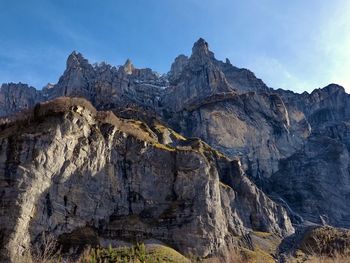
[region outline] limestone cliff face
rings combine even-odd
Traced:
[[[170,86],[162,98],[162,103],[165,107],[163,117],[168,124],[179,132],[191,137],[199,137],[217,149],[223,152],[230,157],[239,156],[246,172],[257,182],[262,181],[278,170],[279,160],[287,157],[294,153],[301,145],[310,132],[304,116],[299,117],[298,122],[294,120],[294,115],[290,116],[282,98],[278,94],[271,92],[264,83],[247,70],[234,67],[228,60],[224,63],[215,59],[214,55],[209,49],[208,45],[203,39],[199,39],[193,46],[191,58],[186,58],[181,56],[175,60],[169,75],[174,76]]]
[[[293,228],[284,209],[273,202],[245,176],[238,161],[228,159],[198,140],[188,140],[168,130],[168,144],[161,144],[156,133],[143,123],[117,118],[112,112],[97,112],[86,100],[61,98],[54,101],[38,105],[32,112],[2,125],[0,140],[0,157],[1,213],[0,217],[1,247],[1,258],[19,262],[22,254],[33,243],[38,242],[42,232],[48,231],[57,237],[64,246],[75,246],[70,236],[81,237],[82,242],[95,245],[104,240],[134,240],[157,239],[171,245],[184,253],[191,253],[203,257],[224,252],[241,236],[252,230],[272,232],[282,236],[292,233]],[[158,125],[158,130],[166,129]]]
[[[337,140],[324,135],[319,136],[311,136],[301,150],[300,150],[280,163],[280,169],[270,179],[269,186],[273,193],[277,194],[286,200],[295,212],[302,216],[303,219],[313,222],[322,223],[344,227],[349,227],[350,223],[349,219],[350,211],[348,204],[349,200],[349,185],[350,181],[349,172],[349,153],[345,145]]]
[[[288,203],[291,209],[305,220],[318,223],[324,223],[344,227],[350,227],[348,203],[349,195],[349,152],[350,146],[349,142],[350,98],[340,86],[332,84],[322,89],[318,89],[310,93],[297,94],[290,92],[278,91],[286,102],[286,106],[289,112],[303,113],[310,129],[310,135],[304,142],[302,147],[290,156],[280,161],[278,171],[270,179],[267,184],[267,192],[280,196]]]
[[[247,93],[242,95],[232,94],[227,94],[224,96],[213,96],[209,100],[174,115],[167,121],[177,130],[188,136],[193,136],[201,138],[212,146],[229,156],[239,156],[246,171],[252,176],[256,178],[265,178],[270,176],[274,172],[278,170],[278,164],[279,160],[288,156],[300,145],[300,141],[290,129],[290,123],[288,113],[280,97],[272,94],[265,94]]]

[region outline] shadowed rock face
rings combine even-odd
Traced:
[[[161,144],[155,132],[142,123],[118,118],[111,112],[97,112],[86,100],[62,98],[39,106],[21,118],[2,125],[0,140],[0,157],[1,212],[0,218],[1,232],[1,258],[18,262],[22,254],[33,242],[37,242],[42,232],[47,231],[58,237],[64,246],[72,245],[70,235],[85,237],[85,243],[97,244],[102,240],[142,240],[152,238],[160,240],[182,251],[204,257],[226,251],[229,246],[237,242],[237,238],[252,230],[272,232],[282,236],[292,233],[293,228],[284,209],[273,202],[244,175],[239,162],[229,160],[198,139],[188,140],[165,128],[157,127],[170,134],[169,144]]]
[[[320,223],[324,222],[333,225],[349,227],[350,223],[349,219],[350,211],[348,204],[350,196],[349,193],[349,185],[350,181],[349,172],[349,154],[346,146],[338,141],[325,136],[312,136],[307,142],[302,149],[298,151],[290,157],[280,162],[280,170],[272,176],[269,186],[276,193],[285,198],[295,211],[302,215],[305,220]]]
[[[344,89],[337,85],[332,84],[324,88],[316,90],[311,93],[296,94],[278,90],[286,102],[286,106],[289,112],[303,112],[309,124],[311,133],[304,143],[302,147],[289,157],[279,161],[279,170],[271,177],[267,186],[268,192],[275,193],[284,198],[290,206],[306,220],[314,222],[344,227],[349,227],[350,223],[348,219],[350,211],[348,207],[350,183],[349,168],[349,104],[349,95],[345,93]]]
[[[118,116],[134,121],[140,120],[148,124],[147,132],[154,142],[166,145],[181,146],[167,126],[187,137],[198,137],[230,158],[240,161],[239,169],[228,161],[209,161],[208,166],[198,166],[190,168],[199,176],[210,176],[214,173],[223,182],[237,192],[251,184],[250,193],[257,191],[247,199],[240,199],[235,195],[220,193],[220,199],[224,204],[214,206],[229,207],[228,202],[236,207],[243,203],[247,206],[252,206],[256,200],[268,200],[243,174],[248,176],[261,189],[286,207],[295,224],[307,220],[316,223],[327,223],[337,226],[350,227],[348,205],[348,199],[350,192],[348,160],[350,145],[350,98],[341,86],[333,84],[309,93],[297,94],[291,91],[275,90],[268,87],[250,71],[233,66],[229,60],[223,62],[216,59],[205,40],[199,39],[194,45],[190,56],[181,55],[175,59],[168,74],[160,75],[147,68],[138,70],[129,59],[123,66],[115,67],[105,64],[91,65],[81,54],[74,52],[68,57],[66,70],[57,83],[40,91],[23,84],[3,84],[0,91],[0,116],[8,116],[2,119],[1,124],[21,117],[8,117],[17,112],[32,107],[37,103],[63,96],[87,98],[98,110],[111,110]],[[273,223],[251,215],[253,210],[235,209],[232,215],[227,214],[228,208],[220,208],[224,218],[238,218],[234,224],[226,223],[235,234],[246,228],[267,228],[282,233],[279,219]],[[4,142],[4,160],[11,159],[4,167],[5,174],[15,173],[20,161],[18,153],[29,143],[20,136],[20,140],[11,137]],[[158,158],[169,166],[164,173],[177,174],[177,150]],[[203,234],[208,241],[207,250],[192,250],[200,255],[207,255],[224,247],[223,243]],[[142,163],[145,157],[141,152],[148,152],[150,156],[163,150],[145,145],[146,149],[132,152],[130,163],[135,159]],[[172,235],[163,239],[159,237],[165,233],[157,228],[151,234],[181,249],[185,246]],[[189,216],[197,215],[192,208],[176,203],[172,216],[183,213]],[[129,181],[118,181],[121,189],[120,197],[128,200],[129,193],[122,192],[129,188]],[[129,150],[134,149],[141,142],[137,140],[121,144]],[[61,133],[69,123],[66,117],[57,126]],[[239,175],[243,179],[236,184],[226,172]],[[113,150],[101,148],[106,163]],[[66,142],[77,139],[79,132],[68,136]],[[104,184],[105,177],[101,176],[101,170],[96,168],[93,172],[99,175]],[[50,193],[45,200],[51,205],[54,193]],[[135,235],[123,230],[117,229],[125,237]],[[220,234],[209,234],[221,238],[227,234],[221,229]],[[158,159],[152,157],[151,165],[160,165]],[[201,157],[202,165],[208,162],[206,155]],[[78,165],[75,174],[87,168]],[[139,176],[149,170],[143,168],[137,172]],[[147,223],[139,228],[149,229],[152,223]],[[204,182],[188,181],[189,185],[201,184]],[[151,184],[146,186],[159,190],[158,185]],[[109,205],[115,207],[115,194]],[[66,171],[66,165],[61,165],[58,170]],[[90,218],[95,228],[98,220]],[[104,130],[96,124],[103,137]],[[271,213],[275,219],[278,209]],[[98,158],[90,155],[85,160]],[[108,164],[118,171],[114,163]],[[114,144],[103,139],[104,144]],[[153,218],[160,216],[150,212]],[[201,210],[203,214],[212,212]],[[87,148],[89,154],[94,150]],[[194,160],[192,155],[187,160]],[[256,209],[257,215],[262,210]],[[202,195],[203,200],[209,197]],[[118,220],[125,220],[120,216]],[[190,248],[191,244],[185,243]]]
[[[14,113],[18,111],[26,109],[35,105],[39,101],[43,99],[40,91],[37,91],[34,87],[30,87],[26,84],[18,84],[10,83],[8,84],[2,84],[0,92],[0,116],[6,116]]]

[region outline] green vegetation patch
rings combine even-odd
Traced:
[[[131,247],[126,247],[112,248],[111,246],[108,248],[100,248],[90,249],[84,253],[82,257],[79,262],[86,263],[114,263],[118,262],[147,263],[158,263],[162,262],[177,263],[187,263],[191,262],[188,259],[172,248],[161,245],[150,245],[138,244]]]

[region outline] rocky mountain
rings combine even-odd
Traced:
[[[225,256],[233,245],[251,248],[250,231],[270,232],[281,238],[306,225],[328,224],[338,227],[350,227],[348,202],[350,197],[349,155],[350,143],[350,98],[343,87],[333,84],[308,94],[269,88],[250,71],[233,66],[227,58],[225,62],[217,60],[205,40],[200,39],[193,45],[191,56],[179,55],[166,75],[161,75],[149,69],[137,69],[128,58],[124,65],[116,67],[104,63],[92,65],[80,53],[74,52],[68,57],[65,71],[56,84],[37,90],[24,84],[3,84],[0,89],[1,141],[1,198],[2,202],[1,229],[1,257],[16,261],[18,247],[25,252],[33,243],[40,242],[40,233],[52,232],[66,248],[78,237],[94,245],[104,240],[157,239],[187,254],[203,257]],[[69,99],[77,96],[84,99]]]
[[[80,99],[61,98],[37,106],[19,119],[8,122],[1,127],[1,187],[2,213],[0,217],[2,242],[1,246],[2,258],[8,258],[17,263],[25,250],[45,232],[53,233],[65,247],[74,245],[74,238],[80,237],[87,245],[108,240],[139,239],[153,238],[171,245],[183,252],[205,257],[224,252],[238,241],[237,237],[248,234],[248,229],[269,232],[282,236],[293,233],[293,228],[285,210],[273,202],[244,175],[238,160],[230,160],[197,139],[187,139],[159,124],[153,127],[154,131],[145,124],[137,121],[120,119],[111,112],[99,112],[87,101]],[[168,144],[162,144],[158,138],[167,138]]]

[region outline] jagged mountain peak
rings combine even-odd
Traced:
[[[67,69],[72,68],[84,67],[88,65],[90,65],[88,61],[80,52],[74,51],[68,56],[66,64]]]
[[[125,63],[124,62],[123,68],[125,72],[126,73],[130,75],[131,74],[132,74],[135,68],[131,60],[128,58]]]
[[[199,38],[194,44],[192,50],[192,55],[191,57],[199,56],[200,57],[207,57],[214,58],[214,53],[209,50],[209,46],[207,42],[202,38]]]

